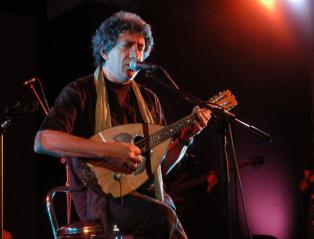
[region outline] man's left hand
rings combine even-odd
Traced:
[[[190,127],[188,127],[182,130],[179,136],[181,139],[182,140],[186,142],[191,141],[193,137],[201,132],[207,125],[207,124],[211,117],[211,111],[205,108],[200,108],[199,106],[195,106],[193,109],[192,114],[195,114],[196,116],[196,120],[194,121],[194,125]]]

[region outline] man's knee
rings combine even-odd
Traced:
[[[151,216],[150,221],[153,227],[160,228],[162,228],[166,226],[169,227],[169,230],[173,230],[171,229],[176,225],[177,221],[177,216],[174,210],[167,205],[161,203],[154,206],[154,212],[149,216]]]

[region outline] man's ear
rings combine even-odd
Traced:
[[[100,53],[102,57],[105,61],[108,59],[108,55],[107,54],[103,48],[100,48]]]

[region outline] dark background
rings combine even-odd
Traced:
[[[8,5],[1,5],[1,92],[0,97],[1,117],[3,121],[5,107],[15,105],[17,100],[24,105],[31,105],[34,97],[30,89],[21,85],[25,81],[37,75],[42,80],[50,105],[64,85],[77,78],[93,72],[94,68],[91,53],[91,38],[100,22],[117,10],[126,9],[137,13],[152,25],[156,45],[148,61],[162,65],[183,89],[203,99],[207,99],[223,89],[231,89],[240,104],[233,111],[242,120],[269,132],[273,137],[273,142],[268,144],[234,123],[233,129],[238,160],[247,160],[259,156],[264,157],[265,163],[258,171],[249,166],[240,170],[247,207],[248,223],[253,234],[269,234],[281,239],[304,238],[304,195],[298,191],[298,183],[302,175],[303,162],[313,146],[312,138],[313,82],[313,25],[309,14],[313,9],[313,4],[307,0],[307,7],[298,11],[286,1],[278,1],[274,12],[263,7],[260,1],[203,0],[145,1],[136,0],[120,1],[32,1],[18,3],[13,1]],[[57,159],[33,154],[33,137],[44,115],[40,108],[37,113],[29,113],[24,117],[5,134],[4,150],[5,154],[4,162],[5,186],[4,227],[17,238],[52,238],[44,202],[45,195],[51,187],[65,184],[65,168]],[[178,205],[183,224],[191,238],[225,238],[226,226],[223,211],[223,184],[208,196],[203,185],[186,192],[184,206]],[[210,124],[196,139],[189,152],[197,157],[198,164],[181,169],[180,174],[189,171],[195,177],[216,169],[221,170],[221,136],[214,124]],[[142,80],[140,76],[137,81],[156,91],[164,108],[167,121],[171,123],[189,114],[193,106],[155,83]],[[241,205],[239,211],[240,216],[239,225],[241,237],[246,235]]]

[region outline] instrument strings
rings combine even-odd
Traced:
[[[151,148],[155,146],[159,143],[164,141],[164,140],[173,136],[174,135],[178,134],[181,129],[189,125],[193,124],[193,120],[197,117],[193,114],[192,114],[170,125],[165,127],[159,131],[155,132],[149,136],[142,139],[135,143],[135,145],[139,147],[143,152],[144,153],[148,151]]]

